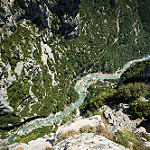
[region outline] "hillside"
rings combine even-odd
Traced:
[[[45,117],[52,113],[55,114],[63,110],[68,106],[77,101],[79,96],[74,89],[76,82],[81,77],[89,73],[103,72],[104,73],[113,73],[122,68],[124,64],[131,60],[144,57],[150,54],[150,27],[149,25],[150,21],[149,17],[150,5],[150,0],[145,0],[142,2],[139,0],[57,0],[0,0],[0,130],[2,134],[6,130],[12,129],[16,130],[13,125],[17,127],[21,125],[20,122],[28,122],[27,118],[32,118],[31,120],[36,118]],[[1,138],[6,138],[7,134],[5,133]]]

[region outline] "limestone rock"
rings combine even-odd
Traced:
[[[47,148],[48,147],[52,147],[50,143],[45,140],[47,139],[42,138],[38,138],[38,139],[30,141],[30,142],[27,143],[29,144],[22,143],[18,145],[14,145],[14,147],[11,146],[9,149],[12,150],[16,150],[20,148],[20,149],[25,150],[42,150]]]
[[[150,142],[144,142],[144,145],[148,148],[150,148]]]
[[[123,113],[122,109],[117,110],[115,109],[112,110],[111,108],[107,106],[104,106],[100,109],[104,110],[104,116],[107,120],[110,126],[110,128],[109,128],[111,131],[116,132],[123,129],[129,129],[127,130],[132,131],[136,130],[136,123],[138,122],[131,120],[130,120],[129,116]]]
[[[100,125],[101,126],[105,128],[105,126],[102,120],[100,115],[95,115],[97,116],[93,116],[89,118],[84,118],[80,117],[75,120],[71,123],[70,124],[66,124],[62,126],[59,127],[56,133],[56,135],[65,133],[72,130],[79,131],[80,129],[81,128],[85,126],[87,126],[96,127]]]
[[[129,149],[122,146],[113,142],[114,141],[109,140],[102,136],[96,135],[95,137],[93,133],[82,133],[84,134],[75,135],[75,137],[72,137],[68,139],[62,141],[57,144],[54,148],[56,150],[88,150],[86,149],[91,150],[99,150],[97,149],[102,150],[129,150]]]
[[[52,14],[45,2],[41,3],[41,1],[39,0],[38,1],[34,0],[20,0],[20,3],[19,4],[22,9],[25,10],[25,18],[32,20],[33,22],[35,21],[38,25],[42,25],[44,27],[48,27],[49,29],[51,24],[52,18]]]

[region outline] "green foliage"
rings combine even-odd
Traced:
[[[110,99],[115,95],[116,91],[117,90],[112,89],[106,92],[102,92],[99,96],[94,99],[90,101],[90,105],[88,106],[90,106],[90,110],[94,110],[92,111],[99,109],[97,108],[101,108],[99,107],[107,103],[107,101],[108,103]]]
[[[24,100],[25,100],[29,93],[29,89],[30,85],[28,81],[26,80],[23,81],[23,82],[20,80],[17,81],[19,82],[15,82],[10,88],[9,86],[8,93],[8,99],[10,103],[10,107],[11,106],[15,108],[20,105],[23,101]]]
[[[0,6],[0,13],[5,13],[5,9],[4,8]]]
[[[143,118],[142,117],[149,119],[150,117],[150,100],[147,102],[142,101],[138,100],[138,101],[132,104],[131,109],[131,110],[134,116],[135,115],[137,117]]]
[[[0,138],[3,139],[7,138],[8,136],[8,132],[9,131],[0,129]]]
[[[144,95],[148,94],[148,90],[149,86],[144,83],[136,83],[136,81],[133,85],[133,83],[128,83],[130,84],[123,85],[117,89],[116,88],[112,89],[110,89],[107,91],[101,92],[96,98],[89,100],[91,101],[86,101],[86,103],[81,106],[81,111],[84,115],[89,110],[93,112],[97,110],[101,106],[105,104],[112,106],[121,103],[130,103],[134,102],[141,96],[146,96]],[[143,109],[145,116],[143,115],[144,117],[148,117],[149,111],[146,111],[150,108],[146,105],[145,104],[145,109]],[[136,111],[136,107],[134,108],[133,106],[133,110]],[[142,106],[141,109],[139,109],[141,112]]]
[[[31,31],[21,25],[21,21],[17,23],[17,28],[14,32],[10,37],[5,36],[5,37],[2,43],[0,43],[1,53],[1,58],[3,62],[7,64],[9,61],[10,63],[10,65],[11,63],[13,70],[16,65],[16,64],[19,60],[19,50],[16,49],[16,45],[20,45],[20,47],[22,50],[24,57],[29,57],[29,49],[31,49],[31,45],[29,43],[28,45],[30,39],[30,41],[34,40],[32,38],[31,40],[29,36],[31,32]],[[13,50],[13,57],[11,57],[11,53]],[[24,43],[23,41],[22,39],[24,39]]]
[[[78,93],[76,92],[74,86],[75,88],[75,83],[77,82],[73,82],[70,87],[68,91],[68,95],[69,99],[67,102],[68,105],[72,103],[73,101],[73,103],[76,102],[76,101],[79,97]]]
[[[86,126],[81,128],[80,127],[80,132],[83,133],[93,133],[92,129],[89,128],[91,127]]]
[[[14,142],[18,142],[27,143],[32,140],[34,140],[38,138],[43,137],[45,135],[49,135],[51,133],[55,132],[57,128],[58,127],[53,128],[53,126],[43,126],[43,127],[36,129],[35,129],[31,132],[28,134],[17,137]]]
[[[149,26],[150,22],[148,14],[150,14],[150,1],[148,0],[143,1],[145,2],[138,0],[137,0],[139,9],[137,10],[139,10],[139,14],[141,18],[142,24],[143,22],[143,28],[145,31],[150,33],[150,27]]]
[[[150,136],[147,136],[146,138],[149,143],[150,141]]]
[[[146,150],[146,148],[142,142],[140,142],[140,139],[133,133],[129,131],[121,131],[116,134],[116,138],[115,142],[116,142],[128,148],[136,150],[140,150],[144,149]]]
[[[150,74],[149,70],[150,66],[150,61],[148,60],[146,61],[140,62],[132,65],[130,68],[125,71],[121,77],[121,81],[122,79],[123,83],[136,82],[143,81],[141,82],[146,82],[150,81]]]
[[[15,11],[19,11],[20,7],[19,6],[19,0],[14,0],[14,2],[12,6],[11,5],[10,9],[12,12]]]
[[[15,69],[16,65],[19,61],[19,59],[13,58],[10,60],[11,69],[14,70]]]
[[[33,85],[31,91],[32,89],[32,91],[37,98],[42,98],[44,95],[44,89],[42,83],[42,78],[40,72],[32,78]]]
[[[105,80],[102,82],[103,81],[99,81],[96,83],[91,85],[88,89],[88,93],[86,97],[84,102],[80,108],[81,113],[83,114],[87,113],[87,110],[90,110],[92,106],[93,105],[89,106],[89,102],[90,104],[92,99],[94,104],[95,99],[100,95],[101,95],[100,93],[104,92],[109,93],[109,92],[112,88],[117,86],[117,82],[119,81],[115,80]],[[101,100],[101,104],[102,106],[104,104]],[[100,106],[100,105],[98,106],[99,108]]]
[[[149,86],[147,84],[143,83],[137,83],[136,81],[133,85],[133,83],[126,84],[128,85],[123,85],[119,88],[115,97],[119,102],[121,102],[128,103],[133,102],[139,98],[141,96],[146,96],[144,95],[148,94],[148,88]]]
[[[9,125],[7,124],[16,124],[20,122],[21,120],[19,116],[15,116],[11,114],[7,114],[5,115],[1,115],[0,118],[0,127],[8,127]]]

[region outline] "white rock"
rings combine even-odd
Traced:
[[[110,140],[109,140],[106,138],[102,136],[96,135],[95,137],[93,133],[84,133],[82,134],[77,135],[74,137],[72,137],[66,140],[64,140],[58,143],[54,148],[56,150],[129,150],[129,149],[122,146]]]
[[[150,142],[144,142],[144,145],[149,148],[150,148]]]
[[[23,62],[18,62],[16,67],[14,71],[16,72],[14,73],[16,73],[20,76],[21,73],[23,68]]]
[[[89,118],[84,118],[80,117],[75,120],[71,123],[70,124],[66,124],[62,126],[57,129],[56,134],[57,135],[62,133],[62,134],[67,132],[71,130],[79,131],[80,129],[81,128],[85,126],[87,126],[96,127],[100,125],[101,126],[105,128],[105,126],[102,120],[100,115],[95,115],[97,116],[93,116]]]
[[[21,149],[22,147],[22,150],[43,150],[49,147],[53,147],[52,146],[48,141],[45,140],[47,139],[42,138],[38,138],[38,139],[30,141],[30,142],[27,143],[29,144],[22,143],[18,145],[13,148],[13,147],[8,149],[12,150],[16,150],[20,148]]]

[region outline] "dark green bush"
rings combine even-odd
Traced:
[[[140,117],[140,118],[144,117],[145,118],[150,119],[150,101],[146,102],[142,101],[139,101],[135,102],[133,105],[132,103],[131,110],[136,117]]]

